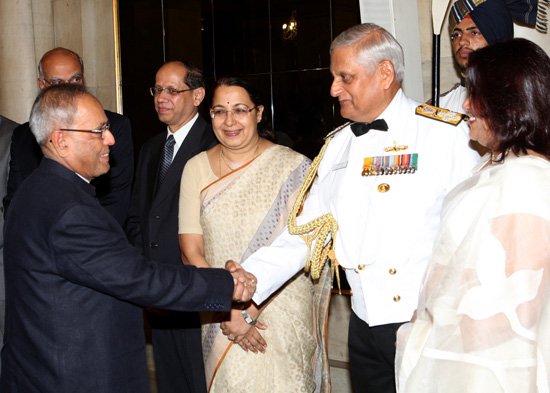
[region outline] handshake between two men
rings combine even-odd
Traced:
[[[40,165],[19,188],[6,214],[4,237],[6,293],[6,319],[9,323],[2,352],[2,372],[0,378],[0,390],[4,392],[33,391],[38,385],[41,392],[79,391],[117,392],[122,391],[142,392],[148,389],[142,307],[181,312],[232,311],[232,301],[249,302],[256,289],[256,278],[234,262],[227,265],[230,275],[224,269],[199,269],[181,264],[158,263],[148,258],[130,244],[119,223],[99,204],[91,181],[109,171],[110,147],[115,144],[104,109],[99,101],[79,85],[63,84],[42,89],[33,106],[30,119],[31,130],[44,155]],[[21,379],[21,364],[25,365],[26,378]]]
[[[255,292],[257,282],[256,277],[252,274],[247,272],[235,261],[230,260],[226,262],[226,269],[232,274],[234,281],[235,288],[233,294],[233,301],[240,302],[246,302],[250,301]]]

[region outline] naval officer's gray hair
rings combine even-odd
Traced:
[[[378,25],[371,23],[356,25],[339,34],[333,41],[330,47],[331,55],[333,50],[341,47],[356,46],[356,61],[360,64],[364,66],[368,74],[374,74],[376,68],[382,61],[389,60],[393,65],[397,82],[402,83],[405,70],[403,49],[393,36],[387,31]]]

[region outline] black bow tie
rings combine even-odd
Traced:
[[[366,134],[369,130],[374,129],[382,131],[388,131],[388,126],[384,119],[378,119],[370,123],[355,123],[351,124],[351,128],[356,137],[362,136],[362,135]]]

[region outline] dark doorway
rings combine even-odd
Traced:
[[[202,68],[209,86],[219,76],[229,74],[247,75],[255,79],[263,96],[272,126],[279,136],[280,143],[288,145],[312,158],[316,155],[326,134],[344,121],[339,115],[338,103],[330,97],[329,90],[332,79],[329,70],[329,46],[333,38],[347,28],[360,22],[359,4],[357,0],[119,0],[124,114],[131,119],[137,153],[143,143],[166,128],[158,121],[148,89],[153,86],[156,70],[166,61],[183,59]],[[203,115],[207,114],[209,99],[208,95],[202,107]]]

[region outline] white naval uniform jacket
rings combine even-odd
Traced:
[[[335,250],[337,260],[345,270],[352,290],[352,308],[357,315],[371,326],[408,321],[416,308],[419,290],[438,227],[441,204],[446,195],[453,187],[466,178],[479,159],[477,153],[468,147],[468,138],[454,126],[415,115],[415,107],[420,104],[409,99],[400,90],[380,117],[388,123],[388,132],[373,130],[357,138],[348,126],[338,132],[328,146],[318,171],[318,175],[298,220],[299,226],[330,211],[339,224]],[[253,273],[258,278],[257,291],[253,298],[256,303],[261,303],[304,266],[307,250],[305,242],[298,236],[290,235],[286,227],[270,246],[260,249],[243,263],[243,268]],[[368,157],[411,153],[418,153],[418,170],[413,174],[374,176],[362,176],[364,158]],[[407,150],[388,152],[383,149],[394,145],[407,146]],[[379,191],[379,186],[384,183],[390,187],[386,192]]]

